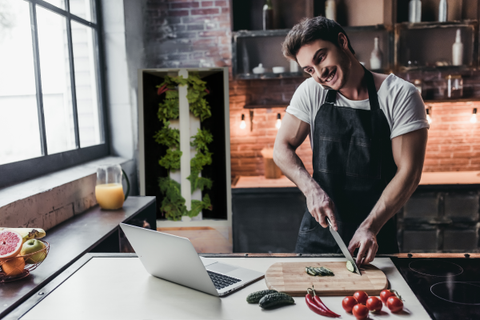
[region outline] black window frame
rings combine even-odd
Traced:
[[[32,41],[35,76],[37,108],[42,156],[34,158],[0,165],[0,189],[41,176],[103,157],[108,156],[110,152],[108,131],[106,92],[105,88],[104,59],[103,23],[100,0],[93,0],[92,16],[96,16],[93,23],[70,13],[70,0],[65,0],[65,10],[42,0],[23,0],[29,3],[30,11],[30,21],[32,29]],[[49,155],[47,150],[46,131],[43,110],[43,99],[38,41],[38,28],[36,18],[37,5],[65,17],[70,66],[70,77],[72,92],[72,102],[75,137],[75,149]],[[82,148],[80,145],[77,108],[74,61],[71,28],[71,21],[90,27],[96,32],[96,63],[98,67],[97,74],[99,110],[100,123],[102,127],[101,137],[103,142],[97,145]]]

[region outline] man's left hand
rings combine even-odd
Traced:
[[[375,233],[367,228],[360,226],[355,233],[350,242],[348,249],[353,256],[354,251],[358,248],[357,258],[356,261],[357,265],[367,264],[373,261],[375,257],[378,247],[377,241]]]

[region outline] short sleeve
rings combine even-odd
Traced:
[[[294,116],[302,121],[312,125],[314,116],[313,116],[318,108],[316,105],[320,98],[322,87],[316,83],[313,78],[309,78],[303,82],[296,90],[291,100],[289,105],[285,111]]]

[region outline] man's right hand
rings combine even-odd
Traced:
[[[331,221],[336,231],[337,229],[334,213],[334,206],[333,202],[313,178],[307,171],[303,163],[296,153],[296,149],[303,143],[310,132],[310,125],[287,113],[286,113],[282,120],[282,124],[277,134],[274,149],[274,161],[288,178],[295,183],[305,196],[307,201],[307,208],[312,215],[324,228],[328,228],[327,216]]]
[[[318,186],[312,190],[306,196],[307,207],[310,213],[320,225],[324,228],[328,228],[329,225],[326,219],[328,216],[335,230],[338,231],[334,213],[335,211],[335,206],[332,199]]]

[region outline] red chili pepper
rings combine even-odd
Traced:
[[[316,313],[327,317],[339,317],[341,316],[328,309],[325,305],[315,293],[314,289],[308,288],[307,293],[305,297],[306,302],[309,308]]]

